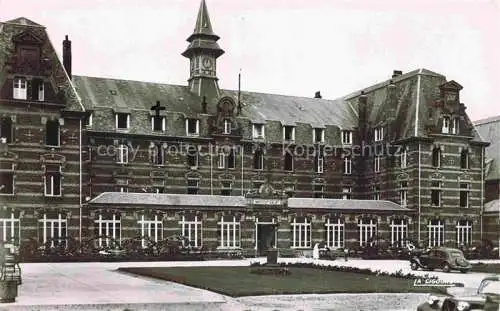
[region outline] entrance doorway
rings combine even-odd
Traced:
[[[265,256],[268,249],[277,247],[277,224],[273,223],[256,223],[256,246],[259,256]]]

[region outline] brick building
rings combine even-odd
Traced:
[[[479,137],[460,102],[461,85],[425,68],[406,73],[394,70],[391,79],[334,100],[323,99],[319,93],[309,98],[219,89],[216,63],[224,53],[212,28],[206,5],[202,0],[193,33],[188,37],[188,48],[181,54],[190,61],[188,85],[174,85],[71,75],[71,42],[66,38],[63,43],[63,67],[57,59],[43,27],[23,18],[3,23],[0,30],[1,101],[2,125],[0,135],[12,137],[1,146],[8,149],[3,155],[2,170],[2,200],[6,214],[0,223],[6,229],[18,224],[11,234],[24,240],[33,237],[42,242],[63,236],[85,238],[94,235],[108,235],[120,241],[136,236],[148,236],[157,241],[177,233],[188,236],[197,247],[263,249],[272,246],[283,248],[311,248],[316,242],[325,241],[332,247],[367,245],[377,236],[391,243],[407,239],[418,240],[429,245],[450,245],[469,244],[480,239],[484,230],[480,215],[483,207],[484,149],[488,144]],[[31,50],[43,51],[35,62],[45,69],[35,74],[22,71],[33,63],[32,58],[24,62],[23,43]],[[56,120],[60,144],[47,146],[43,138],[54,132]],[[38,84],[33,79],[46,81],[44,100],[33,99]],[[52,164],[57,165],[59,179],[51,178]],[[47,195],[47,186],[58,190]],[[8,215],[12,209],[24,213]]]
[[[497,246],[500,245],[500,116],[490,118],[481,120],[474,122],[477,131],[483,140],[491,142],[490,143],[486,150],[485,175],[485,205],[484,210],[485,234],[485,238],[494,242]]]

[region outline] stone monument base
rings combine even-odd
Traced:
[[[281,265],[277,263],[278,254],[278,250],[272,249],[267,252],[267,261],[264,265],[251,267],[249,272],[255,274],[268,275],[272,275],[283,276],[290,275],[291,273],[288,268]]]

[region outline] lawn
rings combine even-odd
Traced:
[[[471,271],[474,272],[493,273],[500,273],[500,264],[473,264],[472,267]]]
[[[170,281],[208,290],[233,297],[264,295],[291,294],[336,293],[395,293],[418,292],[422,293],[437,292],[442,292],[444,288],[432,287],[413,287],[414,280],[385,276],[365,275],[361,273],[329,271],[311,268],[290,268],[291,275],[285,276],[264,275],[252,274],[248,267],[176,267],[144,268],[118,268],[119,271]]]

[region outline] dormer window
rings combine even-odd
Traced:
[[[199,136],[199,120],[197,119],[186,119],[186,135],[189,136]]]
[[[130,125],[130,115],[127,113],[116,113],[115,116],[115,123],[116,129],[121,130],[125,130],[129,129]]]
[[[445,134],[449,134],[450,132],[450,118],[445,116],[445,117],[442,118],[442,133]]]
[[[225,121],[224,119],[224,132],[222,133],[227,134],[231,134],[231,121],[226,119]]]
[[[13,88],[13,99],[27,100],[27,82],[25,78],[16,78],[14,79]]]
[[[32,95],[31,96],[33,100],[42,101],[44,101],[45,97],[44,96],[44,84],[43,80],[39,79],[33,79],[31,82]]]
[[[453,118],[453,122],[451,130],[452,130],[452,134],[459,134],[460,124],[460,118]]]
[[[91,114],[89,114],[87,118],[85,120],[85,126],[88,127],[92,127],[93,119],[93,115]]]
[[[314,128],[313,131],[313,143],[324,143],[325,139],[324,134],[324,129],[322,128]]]
[[[341,138],[343,146],[344,145],[351,145],[352,143],[352,131],[343,130],[341,134],[342,136]]]
[[[283,140],[286,141],[294,141],[295,139],[295,127],[293,126],[283,126]]]
[[[264,129],[264,124],[253,124],[253,138],[256,139],[263,139],[265,136],[265,131],[264,133],[265,127]]]
[[[166,120],[164,116],[152,116],[151,119],[152,127],[152,131],[165,131],[166,124]]]
[[[383,127],[379,127],[374,129],[374,138],[376,142],[381,141],[384,139],[384,129]]]

